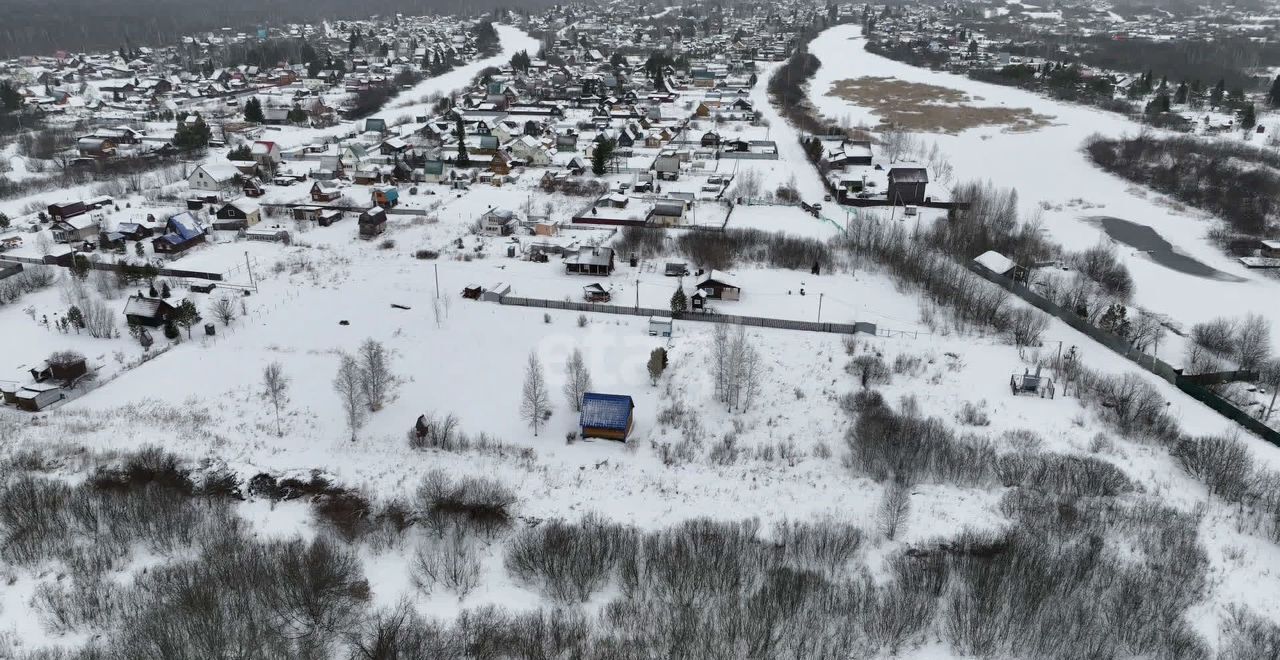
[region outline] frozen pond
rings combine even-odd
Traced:
[[[1087,220],[1098,223],[1109,236],[1117,241],[1148,254],[1154,262],[1176,271],[1197,276],[1235,282],[1245,281],[1244,279],[1215,269],[1194,258],[1177,251],[1174,246],[1149,226],[1110,216],[1089,216]]]

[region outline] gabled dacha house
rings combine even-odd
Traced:
[[[161,254],[178,254],[204,242],[205,238],[205,229],[198,219],[188,211],[174,215],[167,220],[163,234],[152,241],[154,251]]]
[[[162,326],[172,316],[174,309],[168,302],[160,298],[152,298],[144,296],[139,292],[128,299],[124,311],[127,323],[132,326],[134,325],[154,328]]]
[[[698,291],[704,292],[707,298],[717,300],[739,300],[741,295],[741,288],[737,285],[724,273],[712,270],[705,275],[697,282],[696,287]]]
[[[606,247],[589,246],[581,249],[578,253],[568,256],[564,261],[566,269],[566,274],[576,274],[602,276],[610,276],[614,268],[614,252],[612,248]]]
[[[633,427],[634,421],[634,402],[630,396],[587,392],[583,396],[580,420],[582,438],[601,438],[625,442]]]

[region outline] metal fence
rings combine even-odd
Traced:
[[[1022,284],[995,273],[975,262],[969,262],[965,265],[974,273],[1014,294],[1041,310],[1052,315],[1116,353],[1130,360],[1143,369],[1160,377],[1225,417],[1240,424],[1270,443],[1280,446],[1280,432],[1273,429],[1202,384],[1214,384],[1252,375],[1256,378],[1256,372],[1238,372],[1231,374],[1183,375],[1180,370],[1155,357],[1136,350],[1120,337],[1098,328],[1070,310],[1063,308]]]
[[[875,323],[859,322],[848,324],[811,322],[795,320],[695,312],[674,313],[667,309],[542,299],[511,296],[503,296],[498,300],[499,304],[539,308],[568,310],[637,316],[671,318],[677,320],[697,321],[734,324],[755,327],[843,334],[865,333],[873,335],[877,334],[877,327]]]

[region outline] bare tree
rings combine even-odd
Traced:
[[[886,485],[878,507],[878,521],[882,532],[888,540],[894,540],[906,525],[910,512],[910,486],[904,479],[896,478]]]
[[[363,424],[366,413],[365,407],[366,403],[363,387],[363,375],[360,363],[356,358],[343,352],[340,359],[340,365],[333,383],[335,391],[339,394],[351,433],[351,440],[355,442],[357,432]]]
[[[263,373],[263,380],[264,394],[274,409],[277,423],[277,434],[279,438],[283,436],[281,421],[281,410],[288,402],[288,396],[289,378],[284,374],[282,365],[278,362],[272,362],[265,367]]]
[[[580,349],[575,348],[573,352],[566,362],[566,380],[563,392],[575,412],[580,412],[583,396],[591,387],[591,377]]]
[[[1265,413],[1263,417],[1264,422],[1269,421],[1274,409],[1277,398],[1277,392],[1280,392],[1280,358],[1272,358],[1260,365],[1260,381],[1272,390],[1272,396]]]
[[[361,391],[371,412],[379,410],[384,406],[394,387],[396,379],[389,369],[390,354],[382,344],[370,338],[361,345],[358,352],[361,377]]]
[[[1270,355],[1270,323],[1268,319],[1256,313],[1250,313],[1237,324],[1234,340],[1234,357],[1240,369],[1250,370],[1258,368]]]
[[[237,312],[234,302],[230,297],[225,295],[214,299],[210,305],[209,311],[211,316],[222,322],[224,326],[229,326],[230,322],[236,318]]]
[[[730,343],[729,330],[727,324],[717,323],[713,329],[712,347],[710,353],[711,365],[715,394],[718,400],[725,401],[727,394],[730,377]]]
[[[532,428],[535,436],[550,411],[550,398],[541,364],[535,353],[531,352],[528,359],[522,395],[521,413],[522,417]]]
[[[110,338],[116,335],[116,319],[115,312],[102,300],[86,296],[79,305],[85,330],[93,338]]]
[[[758,390],[761,374],[761,361],[757,352],[750,342],[743,327],[738,326],[732,332],[722,324],[718,324],[713,338],[712,358],[717,397],[731,411],[736,408],[744,409],[749,407]]]

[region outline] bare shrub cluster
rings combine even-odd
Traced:
[[[994,482],[995,446],[986,438],[959,438],[942,419],[921,417],[912,411],[895,411],[882,401],[867,397],[862,403],[854,424],[846,434],[847,464],[854,472],[879,481],[898,479],[911,483],[936,482],[978,486]]]
[[[433,413],[427,413],[420,416],[412,429],[408,433],[408,443],[411,448],[421,450],[433,449],[454,453],[475,453],[503,458],[511,457],[522,463],[530,463],[537,457],[534,449],[504,442],[486,433],[470,434],[458,429],[459,419],[453,414],[438,415]]]
[[[56,280],[57,276],[51,266],[27,265],[22,272],[4,279],[0,279],[0,305],[14,303],[25,294],[32,293],[51,286]]]
[[[440,536],[453,527],[460,527],[490,537],[506,530],[512,523],[514,503],[518,500],[515,492],[502,483],[494,479],[470,477],[453,478],[442,470],[436,469],[427,473],[417,492],[417,507],[429,529]]]
[[[1115,496],[1134,491],[1136,486],[1121,470],[1111,463],[1093,457],[1046,453],[1036,454],[1020,452],[999,456],[995,466],[997,476],[1003,485],[1020,487],[1070,497],[1092,497]]]
[[[745,228],[734,229],[730,228],[720,232],[702,231],[686,232],[674,238],[676,249],[697,264],[707,269],[726,270],[743,263],[759,264],[775,268],[798,270],[810,270],[816,264],[823,270],[828,270],[834,265],[834,255],[828,244],[816,239],[799,237],[784,233]]]

